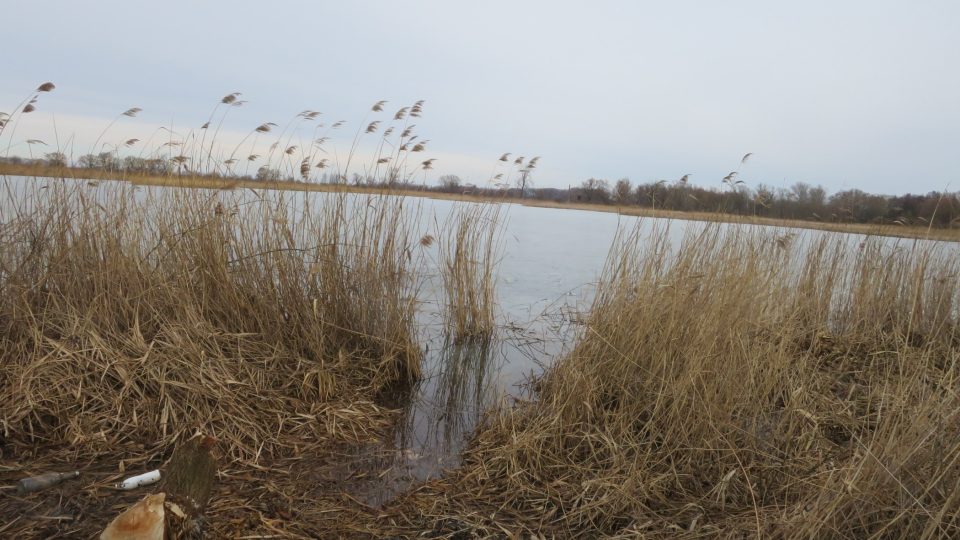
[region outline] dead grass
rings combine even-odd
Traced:
[[[398,530],[425,529],[466,536],[649,537],[818,537],[946,538],[960,535],[960,392],[956,322],[960,260],[956,253],[905,242],[894,249],[873,240],[860,249],[835,236],[803,246],[800,240],[735,229],[721,234],[718,227],[708,225],[690,234],[679,249],[669,247],[663,231],[645,239],[636,232],[626,234],[612,251],[592,313],[577,346],[539,381],[537,399],[491,415],[474,439],[459,470],[408,495],[387,514]]]
[[[495,329],[495,287],[493,270],[499,249],[500,212],[498,205],[457,205],[438,230],[444,231],[439,244],[439,255],[442,268],[441,275],[447,301],[447,312],[445,318],[448,328],[447,333],[455,342],[474,341],[489,341]]]
[[[48,468],[69,467],[83,472],[71,511],[12,496],[0,499],[0,512],[9,517],[26,513],[16,527],[3,530],[19,537],[90,534],[103,526],[117,497],[106,487],[127,468],[156,467],[180,440],[200,429],[217,437],[223,472],[213,513],[221,518],[213,529],[226,536],[264,528],[247,496],[303,491],[303,480],[291,480],[291,467],[300,459],[329,457],[332,448],[378,440],[392,428],[396,413],[379,404],[382,393],[406,386],[419,376],[421,352],[413,328],[419,258],[416,206],[401,198],[331,196],[297,206],[281,193],[167,191],[162,193],[135,191],[132,187],[51,182],[46,189],[35,185],[7,186],[0,235],[0,406],[3,483]],[[309,531],[323,517],[306,511],[297,526]],[[247,490],[240,479],[280,470],[259,479],[266,484]],[[66,512],[72,517],[49,521],[51,513]],[[280,500],[277,507],[290,513],[289,501]],[[247,510],[239,525],[231,519]],[[36,500],[57,502],[41,494]]]
[[[410,492],[381,513],[347,494],[340,467],[358,445],[381,442],[396,424],[396,413],[380,405],[380,397],[417,377],[420,358],[413,327],[421,236],[404,198],[328,196],[294,207],[282,192],[172,190],[158,195],[121,185],[54,183],[7,191],[0,230],[0,388],[0,484],[42,471],[82,469],[82,477],[53,493],[0,497],[0,514],[19,517],[0,526],[0,533],[24,538],[89,536],[140,494],[114,493],[108,486],[126,473],[158,467],[181,438],[200,428],[217,436],[222,466],[209,514],[212,536],[274,535],[283,537],[416,535],[590,537],[956,537],[960,532],[960,381],[957,325],[960,258],[951,246],[870,240],[860,246],[837,234],[815,240],[745,228],[693,227],[681,246],[669,245],[667,232],[625,231],[611,251],[595,303],[577,345],[536,383],[536,400],[491,412],[475,434],[459,468]],[[448,282],[472,289],[480,313],[496,236],[488,208],[460,214],[437,240],[455,266],[458,255],[474,275],[446,271]]]

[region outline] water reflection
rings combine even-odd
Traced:
[[[447,338],[436,359],[438,373],[432,380],[426,381],[427,391],[423,397],[430,400],[421,404],[420,411],[426,412],[427,427],[420,441],[411,441],[415,446],[437,448],[438,453],[451,455],[459,452],[466,431],[477,425],[484,410],[499,397],[503,389],[498,388],[496,375],[506,359],[503,349],[494,346],[501,340],[487,339],[456,343]],[[413,429],[408,433],[416,434],[419,430]]]
[[[483,414],[505,392],[497,373],[508,360],[509,340],[498,333],[488,339],[455,343],[448,335],[439,336],[432,348],[428,342],[424,370],[426,376],[410,391],[392,396],[385,405],[397,405],[402,412],[389,439],[389,444],[364,464],[372,472],[377,471],[379,481],[363,487],[361,497],[372,506],[382,505],[414,483],[438,477],[444,469],[458,466],[460,453]]]

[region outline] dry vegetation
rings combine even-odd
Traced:
[[[403,528],[425,528],[461,537],[520,535],[523,531],[557,537],[637,536],[670,537],[820,537],[942,538],[960,535],[960,394],[956,320],[959,260],[955,252],[939,252],[905,243],[895,249],[870,241],[859,249],[831,236],[806,247],[784,237],[707,227],[688,237],[679,250],[668,247],[664,233],[649,239],[629,234],[613,249],[591,317],[576,348],[539,381],[537,399],[491,414],[464,457],[464,465],[446,478],[425,485],[397,503],[390,517]]]
[[[364,444],[390,445],[400,414],[389,407],[420,375],[421,352],[414,325],[423,252],[436,240],[453,347],[441,373],[444,403],[479,395],[462,373],[485,368],[494,322],[493,268],[499,244],[497,207],[472,205],[458,209],[430,238],[417,229],[418,208],[407,199],[375,195],[305,194],[301,205],[282,192],[249,192],[247,181],[212,177],[255,163],[308,178],[327,165],[325,135],[298,149],[289,128],[318,118],[314,110],[295,115],[267,151],[256,146],[277,124],[261,123],[233,150],[216,143],[221,124],[241,100],[231,93],[216,106],[204,126],[160,147],[176,153],[177,175],[131,176],[131,181],[214,187],[222,191],[144,190],[127,184],[5,183],[0,210],[0,484],[48,470],[83,470],[81,478],[49,492],[19,497],[6,490],[0,495],[0,535],[21,538],[90,536],[141,494],[110,490],[117,478],[159,467],[179,442],[199,429],[216,436],[220,468],[207,523],[211,537],[512,537],[534,533],[549,537],[960,537],[960,372],[957,327],[960,260],[952,246],[871,240],[858,247],[839,234],[815,240],[734,227],[694,226],[681,246],[669,245],[665,230],[646,238],[636,229],[617,238],[580,341],[535,383],[535,398],[491,411],[473,435],[460,467],[403,495],[384,510],[370,508],[350,495],[343,467]],[[432,159],[407,168],[408,153],[425,149],[406,118],[421,114],[420,103],[360,127],[336,174],[345,178],[360,138],[379,132],[376,152],[363,174],[388,186],[432,165]],[[54,85],[46,83],[0,122],[0,134],[13,139],[17,124]],[[345,188],[261,181],[259,187],[338,190]],[[114,119],[98,137],[106,141]]]
[[[141,471],[161,464],[176,442],[199,428],[217,435],[222,466],[209,514],[211,535],[307,536],[507,536],[530,532],[567,537],[621,536],[948,537],[960,534],[960,405],[956,324],[959,258],[949,247],[903,242],[896,247],[874,240],[857,247],[840,235],[813,239],[712,226],[698,228],[679,247],[668,244],[666,233],[625,233],[612,250],[592,312],[577,345],[536,383],[536,400],[492,411],[473,437],[461,467],[404,495],[380,513],[346,494],[337,467],[352,446],[385,439],[397,418],[378,398],[416,378],[420,359],[412,325],[422,241],[403,199],[329,197],[330,204],[294,207],[280,195],[173,191],[162,194],[52,183],[50,188],[9,192],[4,211],[0,276],[2,463],[0,476],[6,484],[28,473],[81,468],[85,475],[55,496],[3,496],[0,512],[13,517],[0,531],[26,538],[91,534],[136,496],[107,488],[126,471]],[[444,260],[455,262],[458,246],[470,263],[460,278],[447,266],[444,278],[484,298],[489,255],[494,252],[496,211],[481,208],[453,214]]]
[[[446,321],[450,338],[457,342],[472,341],[488,341],[495,330],[495,319],[494,315],[495,293],[494,266],[498,250],[498,237],[500,213],[498,205],[458,205],[438,229],[444,231],[439,244],[441,275],[447,299]]]
[[[0,239],[0,411],[4,483],[47,469],[79,468],[85,472],[68,508],[16,497],[0,498],[0,514],[25,516],[0,528],[19,537],[88,534],[103,526],[116,498],[107,487],[128,467],[145,471],[161,463],[178,441],[200,429],[217,437],[223,465],[211,522],[218,536],[271,528],[271,519],[298,514],[298,523],[281,527],[288,531],[316,530],[317,507],[298,513],[295,498],[310,491],[298,483],[301,473],[311,490],[318,483],[324,463],[337,446],[381,439],[394,422],[394,411],[382,407],[380,396],[409,385],[419,374],[421,353],[413,329],[419,251],[415,212],[404,199],[331,197],[299,208],[280,195],[177,191],[149,194],[126,188],[88,188],[53,181],[48,188],[7,186]],[[312,459],[316,470],[296,463]]]

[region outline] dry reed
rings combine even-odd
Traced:
[[[495,301],[495,283],[494,268],[499,251],[500,214],[498,205],[484,205],[471,204],[456,206],[439,229],[442,233],[439,242],[439,253],[443,285],[447,302],[445,319],[451,339],[456,342],[489,340],[495,329],[494,305]]]
[[[941,247],[904,242],[895,247],[873,239],[859,247],[838,235],[779,242],[784,237],[733,227],[707,226],[689,234],[681,247],[670,246],[664,231],[646,238],[637,231],[624,236],[611,253],[592,313],[577,346],[539,381],[537,399],[493,415],[474,439],[461,469],[410,494],[387,514],[396,531],[427,529],[439,534],[470,536],[622,537],[941,538],[960,536],[960,372],[957,335],[959,256]]]
[[[3,483],[31,471],[60,467],[80,467],[86,481],[71,500],[81,509],[67,521],[44,521],[56,507],[39,507],[30,499],[4,498],[0,510],[7,517],[30,511],[14,529],[21,538],[94,533],[118,499],[105,486],[132,463],[157,464],[181,439],[200,429],[217,437],[223,484],[211,516],[216,535],[233,536],[238,530],[263,531],[270,520],[242,524],[251,511],[248,494],[305,493],[306,488],[289,478],[298,460],[325,461],[334,447],[377,440],[390,431],[396,413],[380,404],[380,394],[418,378],[421,354],[413,329],[419,259],[416,208],[401,198],[333,195],[296,204],[283,194],[174,190],[146,192],[104,183],[96,187],[54,181],[41,188],[38,184],[7,185],[0,235],[0,417],[2,424]],[[246,489],[234,478],[275,470],[287,471]],[[307,511],[294,526],[302,531],[320,530]]]

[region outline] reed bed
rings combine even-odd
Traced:
[[[210,537],[527,537],[951,537],[960,535],[960,352],[957,328],[960,256],[951,245],[871,239],[859,244],[842,235],[785,235],[777,231],[714,225],[691,228],[681,244],[670,244],[668,230],[624,230],[612,249],[589,316],[574,348],[534,383],[535,398],[491,411],[476,430],[457,470],[411,490],[380,511],[352,498],[342,464],[362,445],[389,446],[401,415],[386,400],[418,378],[421,356],[413,325],[425,247],[417,208],[402,198],[329,195],[295,201],[281,193],[177,190],[147,191],[104,183],[97,186],[54,181],[45,184],[5,184],[0,231],[0,484],[46,470],[82,469],[82,476],[54,492],[24,497],[3,493],[0,503],[0,535],[23,538],[93,536],[119,510],[142,495],[108,489],[118,477],[160,466],[177,442],[199,429],[215,435],[221,467],[207,519]],[[463,330],[493,325],[493,264],[498,245],[496,208],[460,209],[436,234],[450,317],[465,311]],[[483,333],[463,331],[443,381],[449,400],[474,394],[457,370],[487,358]]]
[[[611,252],[590,318],[577,345],[536,383],[537,398],[491,414],[471,442],[460,469],[409,494],[386,513],[394,531],[429,530],[444,537],[614,537],[943,538],[960,536],[960,374],[957,332],[959,257],[954,249],[909,242],[893,247],[873,239],[858,246],[841,236],[799,238],[728,227],[707,226],[688,234],[681,246],[670,246],[665,230],[646,237],[639,230],[623,234]]]
[[[459,343],[470,341],[489,341],[495,329],[495,284],[494,267],[499,250],[500,214],[499,205],[486,205],[470,204],[457,206],[439,229],[443,231],[439,244],[439,255],[442,268],[441,275],[447,304],[446,315],[447,332],[453,341]]]
[[[118,499],[103,490],[129,466],[158,466],[180,440],[199,429],[216,437],[224,476],[211,522],[223,537],[266,525],[232,518],[236,514],[253,514],[248,497],[275,500],[263,494],[265,486],[282,486],[288,511],[292,496],[306,492],[290,480],[298,459],[313,458],[317,469],[300,473],[315,480],[334,447],[378,440],[391,429],[397,412],[383,405],[381,395],[409,385],[419,377],[421,354],[413,326],[420,261],[417,207],[397,197],[332,196],[295,203],[280,193],[168,191],[148,192],[105,184],[96,187],[56,181],[45,184],[6,184],[0,238],[0,409],[3,484],[46,468],[83,470],[82,491],[70,500],[82,510],[53,519],[58,507],[41,508],[29,499],[8,496],[0,500],[0,513],[8,517],[28,512],[16,529],[1,529],[22,538],[94,533],[107,522],[98,520]],[[273,473],[247,489],[241,480],[266,471]],[[306,516],[298,526],[308,531],[311,521]]]

